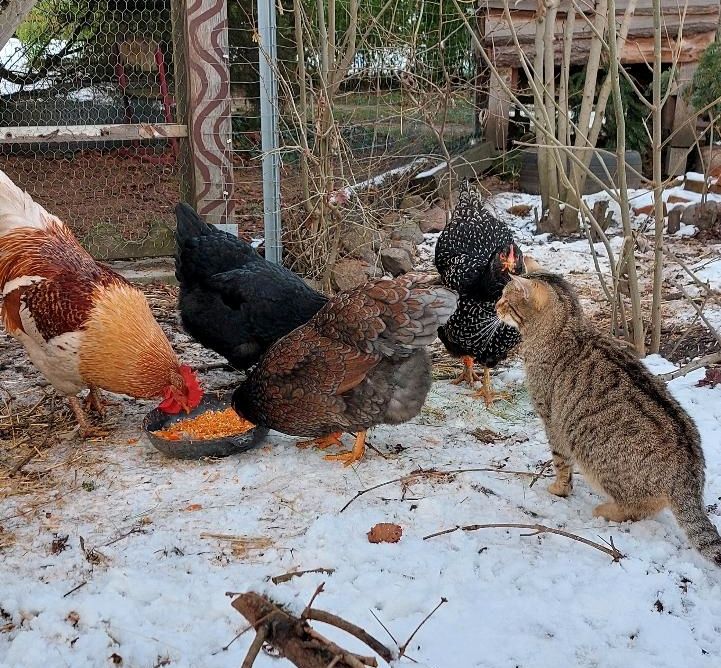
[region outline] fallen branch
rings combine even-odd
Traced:
[[[342,513],[355,501],[362,496],[377,489],[396,483],[406,483],[415,478],[433,476],[450,476],[464,473],[479,472],[489,472],[510,475],[527,476],[533,478],[537,478],[540,474],[536,472],[507,470],[500,468],[487,467],[485,468],[474,468],[450,470],[437,470],[431,469],[414,471],[404,476],[375,485],[364,490],[361,490],[343,506],[339,512]]]
[[[539,534],[548,533],[559,535],[584,544],[603,552],[610,556],[616,563],[625,556],[613,545],[613,541],[610,542],[610,547],[595,542],[569,532],[539,524],[501,523],[491,523],[489,524],[479,524],[462,526],[458,526],[428,535],[422,539],[425,540],[459,531],[469,532],[483,529],[498,528],[511,528],[532,530],[534,533],[522,535],[527,536],[534,536]]]
[[[717,363],[721,362],[721,351],[699,358],[676,370],[663,374],[659,374],[657,377],[667,382],[677,378],[682,377],[698,369]]]
[[[308,621],[291,615],[263,596],[253,592],[246,592],[233,599],[232,606],[246,618],[256,631],[256,637],[243,663],[243,668],[250,668],[264,642],[273,646],[281,655],[299,668],[327,668],[332,665],[336,668],[360,668],[379,665],[374,657],[361,656],[343,649],[320,634],[309,625]],[[306,608],[307,618],[323,617],[322,621],[331,624],[348,632],[364,642],[388,662],[394,658],[393,652],[357,626],[328,613]]]
[[[549,459],[544,462],[539,470],[533,477],[529,485],[529,488],[532,488],[536,483],[545,473],[552,464],[553,460]]]
[[[77,591],[88,584],[88,581],[84,581],[79,584],[64,594],[63,597],[64,598],[68,597],[71,594]]]
[[[271,582],[276,585],[287,582],[296,577],[300,577],[306,574],[316,573],[320,573],[328,575],[332,575],[336,569],[319,567],[317,568],[299,571],[293,571],[277,576],[270,578]]]
[[[384,645],[360,627],[331,613],[318,609],[310,608],[307,612],[306,618],[312,620],[328,624],[346,632],[355,637],[373,650],[387,662],[390,663],[393,659],[393,653]]]
[[[678,284],[676,286],[681,293],[687,300],[692,307],[714,337],[721,347],[721,335],[710,322],[703,312],[703,308],[698,306],[691,295],[684,289],[682,285]]]
[[[268,634],[268,626],[263,625],[257,629],[254,639],[242,664],[241,668],[252,668],[254,662],[263,646]]]
[[[665,248],[664,251],[672,260],[676,262],[687,275],[691,278],[695,285],[705,292],[707,296],[712,298],[719,297],[719,292],[711,288],[708,282],[703,282],[687,265],[679,256],[669,249]]]

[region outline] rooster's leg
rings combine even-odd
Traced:
[[[109,432],[106,430],[92,426],[89,421],[78,398],[73,396],[74,397],[69,397],[69,404],[78,422],[80,433],[83,438],[97,438],[107,436]]]
[[[473,394],[473,398],[483,398],[487,407],[492,406],[494,402],[500,399],[506,400],[510,400],[511,396],[508,392],[494,392],[491,386],[491,377],[489,368],[485,367],[484,366],[483,387]]]
[[[452,381],[452,384],[457,385],[466,382],[468,383],[470,387],[474,387],[474,383],[481,378],[474,372],[474,358],[470,356],[464,356],[461,358],[464,365],[464,369],[458,377]]]
[[[324,456],[326,460],[337,461],[341,461],[345,466],[349,466],[363,458],[365,450],[366,431],[358,431],[352,451],[348,451],[336,454]]]
[[[310,447],[312,447],[323,450],[334,445],[342,445],[340,438],[342,436],[342,432],[335,432],[325,436],[309,440],[299,441],[296,443],[296,447],[303,449]]]
[[[86,409],[91,408],[97,412],[101,417],[105,417],[107,403],[103,398],[98,387],[91,386],[87,395],[84,400],[84,408]]]

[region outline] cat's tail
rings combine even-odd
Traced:
[[[703,556],[721,567],[721,536],[716,528],[707,515],[700,497],[693,497],[689,496],[671,502],[671,509],[681,527],[685,532],[690,542]]]

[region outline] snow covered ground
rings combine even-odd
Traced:
[[[600,499],[579,476],[571,498],[559,499],[546,492],[547,478],[533,478],[550,456],[541,425],[531,409],[518,360],[496,374],[495,383],[513,392],[513,400],[491,411],[446,380],[435,381],[425,411],[410,424],[373,430],[366,459],[350,470],[322,459],[321,453],[294,448],[294,439],[273,434],[262,449],[217,462],[167,461],[138,436],[137,423],[148,406],[126,403],[119,430],[110,442],[60,445],[56,457],[67,457],[77,448],[100,465],[57,470],[61,482],[42,504],[17,496],[0,505],[0,524],[15,540],[3,551],[0,591],[0,667],[70,666],[77,668],[111,665],[121,658],[123,666],[239,667],[253,634],[248,633],[223,650],[246,623],[231,607],[226,592],[260,591],[300,613],[321,581],[327,584],[315,605],[345,617],[392,645],[372,613],[402,642],[443,596],[448,600],[416,635],[407,653],[421,665],[435,668],[580,666],[585,667],[664,668],[716,666],[721,655],[721,572],[695,554],[669,512],[640,523],[610,524],[590,514]],[[707,459],[706,499],[713,522],[721,528],[721,388],[696,388],[702,370],[671,382],[670,389],[699,423]],[[523,243],[538,260],[583,283],[593,281],[593,266],[585,242],[562,243],[533,237],[526,220],[514,221]],[[598,542],[611,540],[626,557],[617,563],[598,550],[557,535],[526,536],[518,529],[489,529],[422,540],[424,536],[453,526],[482,523],[546,524]],[[403,484],[394,482],[362,496],[341,512],[357,491],[425,469],[443,471],[488,467],[502,471],[418,477]],[[399,544],[369,544],[365,533],[377,522],[397,522],[404,530]],[[291,571],[318,568],[335,569],[331,575],[309,574],[275,586],[269,578]],[[318,624],[323,633],[350,649],[368,651],[341,633]],[[261,654],[255,668],[290,665]],[[672,366],[658,357],[647,360],[654,372],[665,372]],[[430,235],[421,255],[427,260],[434,240]],[[63,550],[57,538],[69,536]]]

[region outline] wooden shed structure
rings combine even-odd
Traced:
[[[538,10],[545,7],[542,0],[479,0],[478,27],[481,44],[496,69],[488,82],[488,117],[485,136],[493,141],[498,149],[505,149],[508,137],[508,126],[511,101],[501,81],[513,89],[518,85],[522,54],[532,62],[535,55],[535,43]],[[679,85],[692,79],[699,57],[714,40],[719,26],[721,0],[662,0],[662,61],[669,64],[676,60],[679,67]],[[560,0],[555,26],[554,57],[557,64],[561,63],[564,46],[564,27],[569,11],[576,11],[571,50],[571,65],[583,65],[588,59],[593,36],[592,22],[600,5],[599,0]],[[653,20],[653,0],[636,0],[627,38],[620,54],[621,63],[625,65],[652,64],[654,35]],[[676,102],[672,127],[679,127],[690,113],[680,98]],[[674,145],[684,149],[693,144],[695,130],[691,127],[688,132],[679,132],[674,139]],[[616,0],[616,22],[620,25],[629,6],[630,0]],[[675,171],[671,164],[668,171]]]

